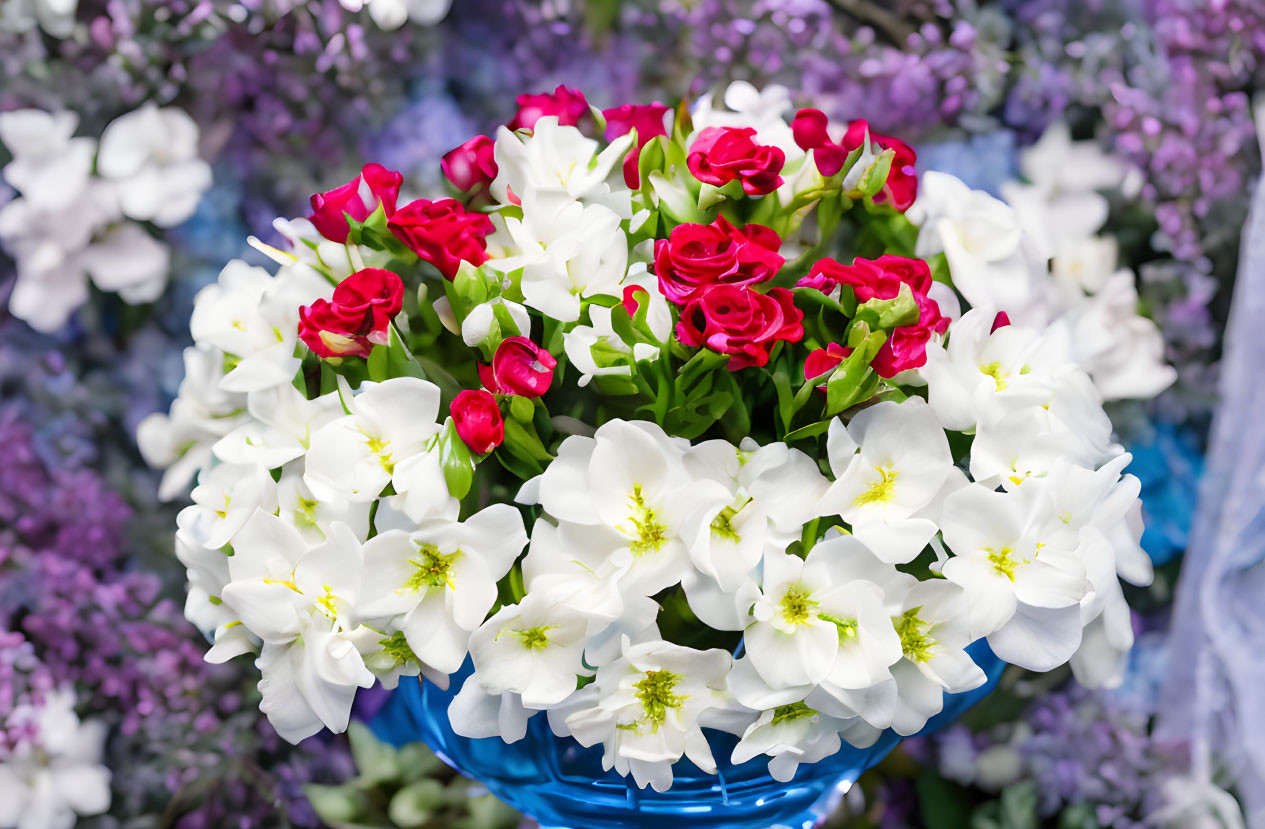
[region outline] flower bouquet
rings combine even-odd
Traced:
[[[1085,683],[1111,682],[1133,638],[1120,580],[1148,582],[1137,488],[1094,383],[1059,330],[1029,324],[1053,289],[1050,265],[1006,204],[940,174],[919,183],[912,148],[857,121],[836,127],[813,109],[785,121],[785,91],[744,89],[725,102],[591,109],[580,94],[562,87],[551,95],[523,96],[512,126],[472,140],[443,158],[456,197],[402,201],[400,175],[370,163],[347,185],[313,197],[309,218],[276,222],[288,250],[255,243],[281,266],[276,274],[235,261],[196,299],[186,377],[171,412],[141,424],[145,454],[165,466],[168,495],[199,476],[175,539],[191,580],[187,613],[211,638],[210,661],[257,653],[263,711],[287,740],[346,728],[357,688],[401,685],[396,723],[411,722],[442,756],[548,826],[636,826],[691,814],[694,825],[805,825],[816,802],[940,714],[955,715],[1005,662],[1042,672],[1068,662]]]

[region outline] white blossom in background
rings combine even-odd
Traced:
[[[199,130],[193,119],[182,110],[173,107],[159,108],[153,104],[147,104],[112,121],[102,133],[97,158],[97,173],[110,182],[117,195],[121,211],[131,219],[150,221],[160,227],[171,227],[183,222],[192,215],[202,194],[211,186],[211,170],[209,165],[198,157]]]
[[[46,333],[60,329],[89,297],[89,283],[104,291],[115,292],[128,304],[154,302],[165,288],[170,268],[170,249],[148,229],[128,218],[167,228],[188,219],[211,182],[209,165],[197,158],[198,127],[184,111],[147,105],[108,124],[100,143],[92,137],[74,137],[78,117],[70,113],[52,113],[31,109],[0,113],[0,140],[14,157],[3,169],[3,177],[19,194],[0,209],[0,244],[16,260],[18,278],[9,301],[10,312]]]
[[[105,723],[95,720],[81,721],[74,711],[75,697],[72,689],[68,687],[45,693],[42,705],[19,706],[5,713],[10,723],[24,722],[34,725],[34,739],[20,741],[0,763],[0,826],[9,829],[71,829],[80,818],[103,814],[111,806],[110,770],[101,763],[108,731]]]
[[[395,30],[409,22],[424,26],[432,26],[443,20],[450,10],[453,0],[340,0],[340,6],[354,13],[367,8],[370,16],[378,27],[384,30]]]

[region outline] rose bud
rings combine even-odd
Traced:
[[[454,278],[463,260],[479,266],[489,258],[486,252],[486,237],[495,230],[492,221],[484,214],[467,211],[462,203],[454,199],[442,199],[434,201],[418,199],[397,210],[388,221],[388,229],[422,259],[431,263],[448,279]]]
[[[523,94],[517,97],[518,112],[508,125],[509,130],[531,129],[541,117],[557,116],[559,125],[568,126],[576,126],[589,111],[589,104],[581,91],[560,84],[553,93]]]
[[[504,339],[498,347],[490,366],[480,364],[478,368],[480,378],[486,388],[496,393],[516,395],[531,398],[539,397],[547,392],[553,378],[553,370],[557,364],[556,359],[546,350],[538,346],[526,337],[517,336]]]
[[[817,349],[809,353],[805,360],[804,373],[805,381],[810,380],[836,368],[844,359],[851,355],[853,348],[830,342],[826,349]],[[826,391],[826,383],[816,387],[822,391]]]
[[[349,235],[348,216],[355,221],[364,222],[381,204],[388,218],[394,213],[403,177],[400,173],[388,170],[381,165],[372,163],[364,166],[360,175],[343,186],[324,193],[312,195],[310,201],[313,212],[308,218],[325,239],[345,244]]]
[[[402,309],[404,287],[402,279],[393,272],[377,268],[366,268],[350,275],[335,287],[331,301],[349,318],[372,314],[372,332],[385,332],[390,322]]]
[[[603,110],[603,115],[607,122],[605,138],[610,141],[636,130],[637,143],[635,149],[631,150],[625,160],[623,167],[623,174],[626,185],[631,189],[639,189],[641,185],[638,165],[641,151],[648,142],[659,136],[668,135],[664,117],[671,111],[670,107],[656,102],[648,105],[625,105],[615,108]]]
[[[478,135],[442,156],[441,167],[443,173],[457,190],[463,193],[472,193],[476,196],[486,192],[498,173],[498,168],[494,156],[495,142],[488,136]]]
[[[473,453],[480,455],[486,454],[500,445],[504,438],[504,422],[496,400],[489,391],[481,390],[465,390],[459,393],[449,407],[457,434]]]
[[[781,148],[757,144],[753,138],[756,132],[753,128],[710,127],[702,130],[692,144],[687,159],[688,170],[700,181],[719,187],[735,180],[741,181],[744,192],[749,195],[763,195],[775,191],[783,182],[780,173],[786,159]]]

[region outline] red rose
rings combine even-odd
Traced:
[[[856,258],[852,266],[844,265],[831,258],[823,259],[814,264],[808,275],[797,283],[799,287],[814,287],[828,294],[834,284],[847,285],[853,288],[858,302],[864,302],[874,298],[891,299],[898,297],[901,283],[908,285],[915,296],[926,295],[930,289],[932,278],[929,266],[925,261],[892,255],[884,255],[875,260]]]
[[[525,336],[508,337],[499,344],[490,366],[479,364],[478,369],[480,378],[485,387],[493,392],[533,398],[543,395],[550,386],[557,361],[548,351],[538,346]]]
[[[450,407],[456,432],[463,442],[476,454],[486,454],[500,445],[504,438],[504,422],[496,400],[490,392],[483,390],[464,390],[456,396]]]
[[[811,150],[819,171],[824,176],[832,176],[839,172],[849,153],[862,145],[869,123],[863,120],[852,120],[841,142],[832,141],[827,132],[828,120],[820,110],[805,109],[798,112],[792,124],[792,131],[797,145],[806,151]],[[917,192],[916,153],[909,145],[898,139],[870,131],[870,140],[882,149],[892,149],[895,155],[883,190],[872,199],[876,203],[889,203],[896,209],[903,212],[914,202]]]
[[[394,212],[403,178],[400,173],[388,170],[381,165],[372,163],[364,166],[359,176],[341,187],[324,193],[311,195],[310,202],[313,212],[308,219],[326,239],[345,244],[349,233],[348,216],[357,221],[365,221],[381,204],[389,218]]]
[[[746,287],[724,284],[709,286],[683,309],[677,328],[677,338],[687,346],[705,346],[716,352],[730,355],[727,368],[732,371],[751,366],[767,365],[771,348],[779,341],[797,342],[803,337],[802,312],[793,305],[793,293],[783,288],[773,288],[765,295]]]
[[[752,139],[756,132],[753,128],[710,127],[703,130],[691,145],[687,161],[688,170],[700,181],[716,186],[722,186],[730,181],[741,180],[744,192],[750,195],[762,195],[770,193],[782,184],[780,173],[785,161],[784,153],[780,148],[758,144]]]
[[[640,189],[639,160],[642,148],[655,137],[667,135],[665,116],[672,108],[656,102],[648,105],[625,105],[615,108],[603,110],[603,115],[607,122],[605,137],[609,142],[636,129],[637,143],[636,148],[628,153],[623,166],[623,174],[626,185],[631,189]]]
[[[804,372],[805,381],[810,380],[834,369],[846,358],[851,355],[853,348],[830,342],[826,349],[817,349],[809,353],[805,359]],[[816,387],[822,391],[826,391],[826,383]]]
[[[397,210],[387,223],[391,232],[421,258],[433,264],[448,279],[454,278],[463,260],[477,266],[488,260],[485,238],[494,230],[492,221],[484,214],[467,211],[462,203],[453,199],[428,200],[418,199]]]
[[[808,275],[797,284],[802,287],[814,287],[827,293],[835,285],[851,286],[859,303],[873,299],[893,299],[898,296],[902,284],[909,286],[919,309],[919,318],[914,324],[893,328],[871,364],[882,377],[890,378],[905,370],[921,367],[926,361],[925,347],[932,333],[945,333],[951,321],[941,315],[938,305],[928,294],[932,284],[930,268],[925,261],[886,254],[874,260],[857,258],[850,267],[831,259],[823,259],[815,264]]]
[[[1008,314],[1003,311],[996,314],[990,329],[990,334],[995,332],[999,329],[1010,325],[1011,323]]]
[[[494,155],[494,141],[487,136],[479,135],[445,154],[441,161],[441,168],[444,174],[457,190],[467,194],[474,191],[476,195],[487,190],[498,173],[498,168]]]
[[[560,84],[553,93],[525,94],[517,96],[518,112],[508,125],[510,130],[531,129],[541,117],[556,116],[560,125],[576,125],[589,111],[589,104],[581,91]]]
[[[672,230],[668,239],[656,240],[654,269],[663,295],[674,303],[684,304],[695,298],[704,288],[714,284],[748,285],[766,281],[774,277],[785,261],[777,252],[782,240],[773,230],[760,225],[750,224],[738,230],[722,217],[718,217],[711,225],[687,224],[679,225]]]
[[[300,307],[298,333],[304,343],[320,357],[368,356],[374,344],[385,344],[388,340],[388,328],[392,319],[402,308],[403,282],[395,273],[380,269],[364,269],[351,275],[335,288],[332,299],[316,299],[311,306]]]

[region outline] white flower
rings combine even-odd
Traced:
[[[371,17],[380,29],[387,31],[397,29],[410,20],[418,25],[431,26],[440,22],[447,14],[451,7],[453,0],[340,0],[340,4],[349,11],[356,12],[367,7]]]
[[[148,104],[116,119],[103,130],[97,161],[99,174],[114,183],[122,211],[130,218],[153,222],[162,227],[171,227],[181,223],[192,215],[203,193],[211,186],[211,171],[209,165],[197,156],[198,126],[189,115],[175,107],[159,108],[152,104]]]
[[[941,252],[945,253],[954,284],[971,305],[1012,312],[1027,307],[1037,292],[1033,266],[1017,214],[1010,206],[982,191],[971,190],[959,180],[947,174],[929,171],[920,178],[918,198],[905,214],[920,230],[915,254],[922,258]]]
[[[0,5],[0,30],[21,33],[29,32],[38,25],[48,35],[55,38],[64,39],[73,35],[78,0],[8,0]]]
[[[531,336],[531,319],[524,305],[499,297],[479,304],[472,308],[461,323],[459,333],[467,346],[476,347],[487,340],[496,322],[495,306],[502,305],[517,329],[514,333],[502,331],[500,339],[509,336]],[[436,299],[437,312],[444,317],[441,307],[446,307],[451,314],[451,308],[446,296]]]
[[[826,715],[798,702],[762,712],[758,720],[747,729],[732,754],[731,761],[734,765],[743,763],[761,754],[770,755],[769,771],[774,780],[785,783],[790,782],[801,763],[814,763],[833,755],[841,748],[840,731],[848,726],[847,720]]]
[[[123,223],[114,227],[87,246],[82,257],[83,266],[95,285],[102,290],[117,292],[123,301],[133,305],[156,301],[166,287],[170,264],[169,248],[135,223]]]
[[[462,522],[440,519],[424,522],[411,534],[391,530],[365,542],[365,581],[356,614],[376,628],[401,631],[418,661],[446,675],[455,672],[465,659],[471,634],[481,625],[497,598],[497,581],[507,573],[528,540],[518,509],[504,504],[494,504]]]
[[[853,533],[882,559],[894,563],[908,562],[917,556],[936,533],[936,523],[923,513],[945,486],[958,483],[947,439],[934,411],[921,398],[912,397],[900,403],[884,401],[857,413],[845,430],[839,419],[831,423],[828,438],[828,455],[836,480],[819,504],[818,513],[825,515],[839,514],[851,525]]]
[[[503,126],[498,129],[494,153],[499,172],[491,186],[492,195],[502,204],[511,204],[510,191],[518,199],[534,197],[553,205],[560,202],[581,201],[588,205],[602,205],[623,220],[631,219],[631,195],[621,179],[617,180],[613,189],[610,182],[631,146],[632,134],[617,138],[598,154],[598,142],[584,136],[575,126],[560,126],[556,116],[544,116],[536,122],[530,135],[520,135]]]
[[[230,544],[234,534],[242,528],[258,509],[275,514],[277,507],[276,484],[265,467],[245,465],[220,464],[203,473],[198,486],[190,493],[194,504],[185,510],[200,512],[203,518],[201,523],[205,533],[202,543],[209,547],[218,549]]]
[[[1120,270],[1107,279],[1101,290],[1069,314],[1070,339],[1077,363],[1090,374],[1103,397],[1108,400],[1152,398],[1172,384],[1177,376],[1175,369],[1165,361],[1163,336],[1156,323],[1137,314],[1138,296],[1132,271]]]
[[[726,497],[723,488],[705,481],[691,481],[683,464],[684,441],[668,437],[658,426],[650,422],[613,420],[600,427],[592,437],[571,436],[564,440],[544,474],[528,483],[518,497],[522,503],[539,503],[558,523],[557,543],[579,555],[603,555],[608,564],[621,570],[620,587],[641,595],[650,595],[679,582],[692,566],[681,532],[695,504],[709,497]]]
[[[604,745],[603,768],[632,776],[639,787],[651,786],[657,791],[666,791],[672,783],[672,765],[684,755],[706,773],[715,774],[716,764],[698,720],[710,710],[728,705],[724,679],[732,660],[723,650],[699,651],[661,641],[650,641],[636,646],[625,640],[621,658],[599,668],[594,682],[577,692],[567,705],[565,719],[551,711],[550,723],[564,736],[568,733],[586,748],[600,743]]]
[[[352,531],[336,523],[328,541],[311,548],[295,528],[276,516],[258,511],[234,537],[234,553],[229,562],[230,583],[223,589],[222,600],[235,612],[244,627],[264,641],[257,663],[260,670],[261,708],[282,738],[295,743],[326,727],[337,733],[345,730],[357,687],[369,688],[375,681],[357,645],[365,639],[352,620],[352,610],[361,591],[362,548]]]
[[[901,736],[915,734],[925,726],[928,719],[943,710],[943,692],[960,693],[979,687],[988,678],[964,650],[971,640],[966,619],[967,601],[965,594],[957,585],[940,580],[931,580],[913,585],[902,600],[900,613],[893,618],[905,657],[890,668],[898,689],[892,727]]]
[[[97,145],[94,139],[86,137],[72,137],[78,124],[78,116],[70,112],[51,113],[35,109],[21,109],[0,114],[0,140],[14,157],[3,169],[4,179],[24,196],[35,209],[54,211],[69,207],[78,201],[88,186]]]
[[[817,685],[827,681],[844,690],[868,688],[891,679],[887,669],[901,657],[901,645],[886,609],[883,588],[856,576],[851,558],[869,553],[856,539],[841,538],[817,545],[805,560],[776,551],[765,555],[762,594],[753,607],[755,622],[743,633],[750,664],[770,689]]]
[[[158,493],[160,500],[170,500],[182,491],[200,470],[210,464],[213,444],[248,420],[245,396],[226,392],[219,386],[223,376],[225,359],[220,351],[205,344],[184,349],[185,376],[169,414],[155,413],[148,416],[139,424],[137,432],[138,447],[146,462],[153,467],[166,469]]]
[[[299,306],[332,291],[331,286],[312,270],[301,265],[283,268],[275,278],[262,268],[250,266],[240,260],[233,260],[221,271],[217,283],[202,289],[196,298],[190,325],[195,341],[212,345],[224,352],[227,358],[222,386],[227,391],[249,392],[291,383],[302,361],[295,356]]]
[[[400,376],[380,383],[363,383],[354,397],[346,388],[339,393],[349,413],[328,423],[312,434],[306,461],[305,483],[317,499],[343,499],[362,502],[375,500],[389,482],[394,485],[397,504],[416,521],[428,515],[453,513],[455,505],[444,480],[436,445],[440,428],[436,422],[441,392],[429,381]]]
[[[489,240],[489,246],[498,245],[506,254],[489,260],[488,267],[502,274],[521,272],[520,285],[526,305],[562,322],[572,322],[580,318],[581,298],[597,295],[617,296],[627,268],[628,244],[619,215],[602,204],[586,205],[562,195],[529,190],[523,195],[523,218],[499,215],[492,217],[498,229]]]
[[[316,499],[304,482],[300,464],[293,464],[284,468],[277,484],[277,501],[278,515],[296,528],[309,543],[316,544],[327,538],[335,521],[344,524],[361,540],[367,537],[371,504],[367,502],[342,499]],[[379,503],[377,517],[379,525],[385,513],[392,511],[386,504]]]
[[[39,707],[19,706],[6,713],[10,724],[21,721],[33,724],[36,733],[33,739],[20,741],[6,758],[0,760],[0,827],[7,829],[71,829],[81,817],[104,814],[110,806],[110,770],[101,763],[108,731],[105,724],[96,720],[80,721],[74,710],[75,697],[72,689],[66,688],[46,693]]]
[[[942,528],[945,542],[955,555],[943,564],[943,574],[967,592],[971,637],[985,636],[998,657],[1031,670],[1046,671],[1066,662],[1080,643],[1080,603],[1089,590],[1085,569],[1075,552],[1075,532],[1048,533],[1052,528],[1045,520],[1045,503],[1025,489],[1012,493],[996,492],[974,483],[946,499]]]
[[[928,403],[945,429],[971,432],[979,423],[995,420],[1011,409],[1027,405],[1045,405],[1051,402],[1057,372],[1072,365],[1067,354],[1053,341],[1034,329],[1018,325],[1007,325],[990,332],[994,316],[990,310],[974,309],[965,314],[950,330],[947,347],[931,341],[927,346],[927,363],[919,370],[928,386]]]
[[[339,396],[332,392],[311,400],[289,383],[252,392],[248,397],[247,408],[251,418],[215,443],[213,450],[216,457],[230,464],[252,464],[268,469],[276,469],[291,461],[303,456],[308,449],[312,433],[343,414]]]
[[[630,359],[635,362],[655,359],[659,353],[659,348],[649,343],[638,342],[629,347],[614,331],[611,321],[612,308],[599,305],[589,305],[590,325],[578,325],[564,334],[564,349],[570,362],[581,373],[576,385],[583,388],[596,376],[631,376],[632,368],[628,363]]]
[[[543,593],[528,594],[519,604],[505,606],[485,622],[470,638],[470,653],[475,669],[474,677],[488,694],[498,695],[509,692],[517,694],[525,706],[535,709],[543,709],[560,703],[576,690],[576,678],[582,675],[592,675],[593,671],[585,667],[583,658],[589,619],[587,615],[557,602]]]

